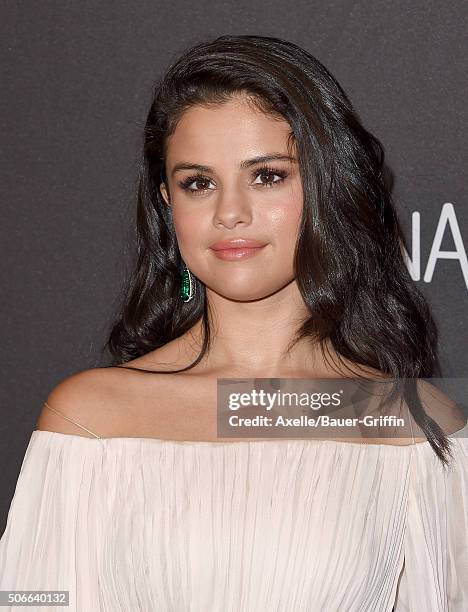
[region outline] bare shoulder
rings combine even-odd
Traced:
[[[36,424],[36,429],[83,436],[88,437],[106,437],[113,434],[121,427],[123,399],[122,390],[126,387],[122,378],[126,373],[112,368],[94,368],[75,373],[66,378],[54,387],[48,396],[42,408]]]
[[[422,379],[418,379],[416,387],[419,399],[426,414],[436,422],[446,435],[449,435],[457,432],[464,428],[467,423],[467,419],[461,406],[434,384]],[[413,417],[409,414],[410,422],[410,427],[406,430],[411,433],[411,438],[389,438],[389,443],[393,445],[402,445],[411,444],[413,436],[415,444],[427,442],[427,438],[423,430],[418,426]]]
[[[416,386],[419,399],[426,414],[436,422],[446,435],[450,435],[460,431],[467,425],[467,418],[461,406],[456,401],[434,384],[421,378],[417,382]],[[409,415],[410,423],[405,423],[405,437],[390,436],[376,439],[370,438],[362,441],[366,443],[405,446],[413,443],[413,437],[415,443],[427,442],[427,438],[424,432],[416,423],[411,413],[407,413],[405,408],[405,413]],[[372,379],[381,378],[378,371],[369,368],[365,370],[361,369],[360,373],[364,373]],[[399,405],[397,405],[394,412],[388,413],[402,416]],[[353,439],[342,439],[347,442]],[[382,379],[388,376],[383,374]]]
[[[159,373],[153,371],[161,362],[155,358],[156,351],[147,357],[135,359],[117,367],[98,367],[75,373],[63,380],[53,388],[43,405],[36,424],[36,429],[95,438],[128,437],[160,437],[161,428],[167,421],[171,422],[174,413],[170,399],[174,397],[176,390],[181,388],[180,381],[170,374]]]
[[[467,419],[461,406],[453,399],[434,384],[422,379],[418,379],[417,387],[419,397],[425,411],[442,429],[446,435],[454,433],[463,428],[467,424]]]

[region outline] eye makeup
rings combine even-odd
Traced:
[[[256,183],[262,187],[271,188],[283,183],[289,173],[285,170],[267,165],[263,165],[255,169],[252,174],[252,178],[255,179],[259,176],[266,176],[271,177],[278,176],[280,180],[275,180],[268,183]],[[189,186],[196,182],[197,183],[209,182],[212,180],[201,173],[196,173],[179,182],[178,184],[181,189],[194,195],[202,194],[210,189],[193,189]]]

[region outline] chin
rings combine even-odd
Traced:
[[[217,289],[212,289],[213,291],[222,297],[229,300],[246,302],[251,301],[257,301],[269,297],[281,289],[281,286],[276,288],[256,288],[254,292],[251,286],[248,288],[235,290],[232,285],[225,290],[221,288]]]

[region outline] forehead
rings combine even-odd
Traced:
[[[168,166],[172,166],[181,158],[211,165],[225,161],[236,162],[245,158],[274,151],[288,153],[288,138],[292,129],[286,120],[274,118],[254,108],[241,97],[235,97],[224,103],[214,106],[193,106],[183,114],[172,136],[167,141],[167,158]]]

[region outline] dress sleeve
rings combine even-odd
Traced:
[[[41,611],[56,611],[62,609],[72,612],[80,610],[99,610],[97,577],[98,549],[102,532],[102,515],[105,504],[104,493],[101,486],[100,470],[102,449],[100,441],[84,437],[39,430],[35,430],[32,434],[25,454],[8,514],[6,528],[0,541],[0,590],[24,590],[69,591],[69,607],[38,605]],[[20,610],[32,610],[31,606],[14,605],[0,608],[14,612]]]
[[[400,577],[393,612],[412,612],[419,610],[426,612],[466,612],[468,607],[468,430],[466,426],[455,437],[451,435],[453,459],[446,472],[428,442],[414,444],[412,460],[404,550],[404,563]]]

